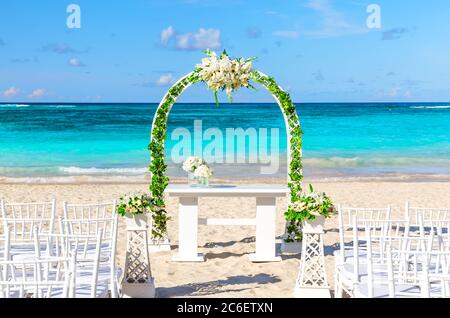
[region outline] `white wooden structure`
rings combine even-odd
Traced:
[[[237,225],[256,226],[256,252],[248,256],[252,262],[277,262],[282,260],[276,254],[276,197],[286,197],[289,191],[287,187],[275,185],[259,186],[211,186],[207,188],[194,187],[190,187],[186,185],[171,185],[166,189],[166,193],[170,196],[179,198],[179,247],[178,254],[173,257],[173,261],[182,262],[202,262],[206,260],[203,255],[198,253],[198,224],[211,226],[224,225]],[[221,218],[199,219],[198,214],[198,199],[202,197],[256,197],[256,218],[252,219],[225,219]]]
[[[325,220],[324,217],[320,216],[313,222],[305,222],[302,230],[303,234],[302,249],[302,258],[299,275],[297,279],[294,296],[298,298],[331,298],[330,289],[328,283],[325,269],[323,236],[324,236],[323,224]]]
[[[149,228],[146,215],[140,215],[138,216],[127,218],[127,249],[125,263],[125,271],[122,283],[122,293],[125,298],[155,298],[155,286],[151,271],[148,244],[148,234]]]

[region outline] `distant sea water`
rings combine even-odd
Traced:
[[[0,177],[37,178],[75,176],[145,176],[150,158],[147,148],[150,138],[150,129],[157,104],[74,104],[0,104]],[[310,178],[349,177],[373,177],[391,175],[450,175],[450,103],[352,103],[296,104],[304,133],[303,154],[305,175]],[[253,128],[259,132],[263,127],[268,129],[268,144],[278,143],[280,167],[274,175],[261,175],[257,164],[214,164],[215,175],[235,177],[243,176],[280,177],[286,174],[286,134],[282,115],[277,104],[254,103],[250,104],[220,104],[219,108],[215,104],[175,104],[170,116],[166,150],[170,175],[183,175],[179,165],[171,161],[172,151],[179,140],[172,140],[174,129],[183,128],[193,134],[194,120],[202,120],[203,130],[216,127],[225,134],[226,128]],[[251,151],[248,146],[244,149],[234,148],[238,156],[248,157]],[[279,138],[270,134],[272,128],[278,128]],[[225,157],[227,150],[224,145],[223,151]],[[203,141],[203,147],[207,146],[208,142]]]

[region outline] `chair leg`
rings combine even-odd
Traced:
[[[342,298],[343,296],[343,290],[340,279],[339,280],[339,275],[336,269],[335,273],[334,282],[335,285],[334,290],[334,297],[337,298]]]
[[[116,279],[110,279],[110,286],[111,298],[118,298],[118,290],[117,292],[118,287],[116,281]]]

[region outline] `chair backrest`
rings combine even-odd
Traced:
[[[50,298],[55,297],[70,298],[74,296],[74,284],[76,280],[76,256],[66,258],[59,258],[26,260],[6,261],[0,261],[0,298]]]
[[[103,240],[100,259],[102,264],[106,263],[110,270],[110,282],[116,281],[116,257],[118,226],[118,215],[116,211],[116,202],[114,201],[112,203],[96,204],[69,204],[64,201],[64,218],[61,222],[61,233],[72,235],[93,235],[97,234],[98,230],[102,228],[103,234]],[[117,287],[111,287],[111,293],[114,298],[117,293]]]
[[[425,256],[430,252],[422,249],[423,244],[417,242],[425,239],[422,237],[398,237],[386,238],[389,244],[379,244],[380,237],[375,240],[371,237],[371,230],[368,226],[366,230],[367,254],[367,295],[370,299],[374,297],[376,288],[380,288],[388,291],[387,296],[391,298],[404,297],[427,297],[428,281],[428,264]],[[411,248],[411,241],[416,242],[415,246],[420,247],[417,249]],[[433,239],[430,237],[426,246],[433,246],[428,242]],[[420,286],[420,292],[418,292],[417,286]],[[402,285],[402,288],[397,288]],[[410,288],[405,288],[406,285]]]
[[[113,239],[116,235],[118,218],[118,214],[116,212],[116,202],[99,204],[69,204],[64,201],[64,215],[62,224],[61,233],[73,235],[96,235],[100,229],[103,231],[103,238],[109,240]]]
[[[54,227],[56,211],[56,201],[52,200],[51,202],[31,203],[6,203],[3,201],[0,202],[0,208],[3,221],[3,228],[10,228],[10,243],[33,243],[33,231],[37,228],[39,233],[46,233],[50,234],[54,233]]]
[[[66,258],[73,254],[76,254],[77,264],[77,272],[78,276],[87,276],[91,278],[88,288],[89,288],[91,298],[95,298],[97,293],[98,279],[98,273],[99,269],[102,244],[102,230],[100,229],[97,235],[79,235],[57,234],[52,234],[48,235],[35,233],[35,253],[38,258],[44,258],[59,257]],[[44,251],[39,247],[45,246]]]
[[[433,280],[432,274],[439,275],[442,282],[449,273],[450,260],[449,253],[440,251],[439,244],[435,244],[440,240],[440,235],[435,235],[435,231],[430,231],[429,235],[425,236],[400,236],[372,237],[373,230],[370,225],[366,227],[365,236],[367,247],[367,277],[368,293],[369,297],[373,297],[375,288],[382,286],[388,287],[390,297],[430,297],[430,284]],[[411,290],[404,289],[405,286],[409,286]],[[418,292],[417,286],[420,286],[420,292]],[[419,219],[419,226],[423,226]],[[438,278],[434,277],[434,281]],[[402,286],[402,289],[397,287]]]
[[[0,260],[4,260],[5,261],[9,260],[10,250],[10,232],[9,228],[5,228],[4,231],[3,235],[0,238]]]
[[[422,218],[424,227],[436,227],[436,224],[442,221],[450,221],[450,208],[427,208],[411,207],[409,203],[410,202],[406,202],[405,207],[405,218],[410,222],[411,226],[419,226],[419,219]]]
[[[112,217],[116,214],[116,201],[111,202],[94,204],[70,204],[67,202],[63,202],[64,219],[80,219],[78,220],[87,219],[102,219]]]
[[[358,235],[358,232],[364,232],[365,228],[365,223],[361,223],[357,222],[358,226],[354,229],[354,225],[355,220],[372,220],[373,222],[380,221],[389,221],[391,214],[391,209],[389,205],[387,208],[350,208],[346,207],[344,208],[339,205],[338,207],[339,235],[340,254],[339,255],[341,264],[345,262],[346,251],[354,249],[352,246],[346,246],[346,241],[354,242]]]

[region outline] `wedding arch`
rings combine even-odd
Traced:
[[[166,233],[168,217],[165,209],[164,192],[170,180],[166,175],[167,166],[165,162],[165,145],[168,117],[171,110],[178,97],[190,86],[199,82],[205,82],[209,89],[213,90],[216,102],[218,89],[225,90],[231,100],[231,93],[241,87],[254,87],[249,83],[252,81],[261,85],[270,92],[278,104],[283,114],[287,131],[288,145],[287,158],[288,170],[287,183],[290,190],[290,204],[286,214],[287,224],[285,242],[295,242],[301,240],[300,224],[303,219],[302,215],[297,215],[292,211],[291,206],[300,200],[302,189],[302,132],[295,106],[292,101],[289,94],[280,87],[273,78],[266,75],[259,71],[252,69],[252,59],[230,59],[225,51],[219,56],[207,50],[208,56],[194,70],[177,81],[168,91],[163,98],[156,111],[153,121],[151,133],[151,141],[149,146],[151,161],[149,168],[151,175],[150,191],[154,200],[154,207],[152,208],[153,224],[152,234],[155,239],[163,238]]]

